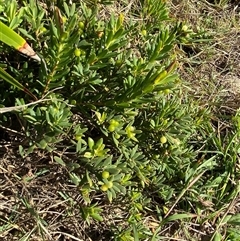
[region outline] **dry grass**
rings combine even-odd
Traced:
[[[110,226],[119,222],[124,222],[125,211],[121,209],[117,208],[117,203],[113,206],[109,203],[104,204],[104,197],[95,193],[95,202],[101,201],[101,207],[105,210],[103,214],[105,221],[100,225],[96,222],[91,224],[91,231],[85,224],[81,217],[80,206],[84,206],[84,201],[80,192],[75,186],[68,183],[69,176],[65,170],[52,161],[50,156],[46,156],[42,153],[31,155],[25,160],[18,156],[16,151],[12,151],[2,156],[0,176],[1,180],[0,209],[0,226],[5,229],[0,234],[1,240],[20,240],[20,237],[24,234],[31,236],[28,240],[104,240],[103,238],[111,237]],[[117,212],[120,220],[112,220],[112,215]]]
[[[222,9],[216,6],[210,4],[206,1],[199,1],[187,0],[185,1],[172,1],[170,5],[172,17],[179,19],[185,22],[195,31],[204,30],[212,40],[208,44],[202,43],[198,43],[183,47],[183,55],[181,61],[180,74],[187,82],[191,84],[192,91],[197,98],[202,100],[206,104],[218,103],[221,105],[216,108],[225,108],[232,109],[236,111],[240,105],[239,98],[240,76],[239,77],[240,57],[240,35],[239,37],[240,21],[239,6],[233,3]]]

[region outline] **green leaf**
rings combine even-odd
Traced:
[[[64,2],[63,5],[65,12],[67,16],[67,17],[71,17],[70,16],[69,8],[66,2]]]
[[[192,218],[196,216],[197,215],[191,214],[186,214],[182,213],[184,214],[175,214],[170,216],[163,220],[164,223],[170,222],[172,221],[184,219],[188,218]]]
[[[118,183],[114,182],[114,186],[118,188],[123,195],[127,194],[126,193],[126,188],[121,185]]]
[[[0,41],[1,41],[10,46],[16,49],[22,53],[40,62],[41,60],[40,58],[33,50],[28,44],[25,39],[24,39],[10,28],[4,24],[0,21]]]
[[[222,240],[222,236],[218,231],[216,234],[215,232],[214,239],[212,240],[217,241],[221,241]]]
[[[47,143],[44,139],[39,142],[39,146],[43,149],[45,149],[47,147]]]
[[[90,187],[92,187],[93,183],[92,180],[89,175],[89,173],[86,169],[86,177]]]
[[[227,222],[228,224],[235,225],[240,225],[240,214],[235,214],[237,215],[233,215]]]
[[[91,217],[98,221],[101,221],[99,222],[103,221],[103,217],[97,213],[93,213],[92,215],[91,213]]]
[[[113,199],[113,195],[111,191],[107,190],[107,196],[110,203],[111,203]]]
[[[0,78],[4,79],[6,81],[17,88],[23,91],[32,97],[36,100],[37,99],[35,95],[31,93],[31,92],[15,79],[4,70],[0,67]]]
[[[118,174],[120,171],[118,168],[113,165],[108,166],[106,167],[106,171],[108,171],[112,174]]]
[[[88,137],[88,145],[90,150],[93,150],[94,142],[94,140],[90,137]]]
[[[76,4],[74,3],[73,2],[70,10],[70,14],[69,12],[70,16],[73,16],[75,12],[76,8]],[[65,2],[64,1],[64,3],[65,3]]]
[[[70,174],[70,178],[73,183],[77,186],[78,186],[81,180],[80,179],[75,173],[70,173],[69,176]]]
[[[124,30],[125,29],[120,29],[114,34],[113,39],[117,39],[116,40],[121,37],[122,34],[123,36]]]
[[[60,158],[58,156],[54,156],[54,160],[58,163],[63,166],[66,166],[65,162]]]
[[[134,241],[139,241],[138,229],[137,228],[135,224],[133,224],[133,231],[134,237]]]
[[[28,33],[25,29],[21,28],[18,28],[18,29],[23,35],[32,40],[35,41],[35,39],[29,34]]]

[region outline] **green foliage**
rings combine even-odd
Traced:
[[[36,60],[40,61],[40,59],[36,54],[26,42],[26,40],[24,39],[10,28],[0,21],[0,41],[10,46],[31,57],[36,59]],[[19,89],[24,91],[28,94],[34,98],[36,98],[32,93],[14,78],[5,71],[5,70],[0,67],[0,77],[9,83],[13,86]],[[16,2],[13,2],[9,5],[13,7],[10,10],[9,15],[11,16],[14,14],[16,6]]]
[[[48,99],[37,106],[29,106],[15,113],[22,126],[27,141],[18,147],[20,155],[25,158],[37,152],[42,152],[65,170],[68,180],[81,196],[83,200],[78,207],[82,218],[89,227],[94,222],[104,222],[103,203],[120,203],[128,214],[119,227],[111,227],[115,240],[160,240],[160,234],[165,225],[171,222],[191,219],[192,201],[196,203],[195,207],[198,213],[203,212],[204,208],[199,199],[207,197],[219,207],[224,200],[230,200],[237,193],[232,188],[231,180],[235,179],[233,167],[237,160],[233,153],[239,150],[239,134],[232,136],[217,136],[212,129],[208,110],[203,110],[193,101],[185,96],[181,82],[176,72],[178,65],[175,47],[193,39],[195,34],[179,23],[169,24],[166,4],[162,1],[153,0],[143,1],[138,14],[148,21],[141,22],[133,20],[126,23],[124,14],[111,15],[107,20],[99,17],[98,12],[99,5],[95,2],[95,7],[78,1],[71,4],[66,1],[47,1],[47,9],[32,0],[22,2],[22,6],[17,6],[15,1],[3,9],[4,17],[13,28],[18,28],[38,48],[42,61],[33,74],[26,65],[19,68],[12,66],[12,71],[27,78],[29,87],[38,99]],[[157,230],[153,230],[142,222],[148,213],[153,213],[159,224]],[[24,105],[27,97],[13,93],[18,105]],[[60,197],[66,201],[75,199],[60,191]],[[170,213],[175,206],[186,213]],[[220,169],[221,177],[211,174],[216,169]],[[7,101],[11,97],[11,93],[1,93]],[[6,122],[11,118],[8,114],[1,119]],[[238,134],[239,115],[235,119]],[[45,229],[47,224],[41,220],[41,228]],[[203,144],[208,146],[207,151],[201,149]],[[237,219],[232,218],[231,222],[235,224]],[[215,199],[210,197],[214,191]],[[101,195],[101,200],[96,195]]]

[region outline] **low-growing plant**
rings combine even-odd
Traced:
[[[32,74],[28,66],[16,67],[12,66],[12,72],[19,76],[25,76],[31,92],[40,100],[46,99],[37,106],[28,106],[14,113],[24,135],[18,150],[22,159],[32,158],[38,153],[52,162],[46,168],[56,165],[65,182],[75,190],[58,190],[57,194],[63,203],[69,203],[68,210],[59,219],[73,216],[88,227],[99,222],[105,222],[113,240],[161,240],[162,230],[172,222],[179,223],[195,218],[202,222],[201,214],[204,210],[203,199],[207,198],[220,207],[220,202],[231,199],[237,192],[231,191],[232,184],[225,180],[233,177],[222,169],[223,179],[210,174],[216,169],[221,168],[220,161],[226,163],[230,154],[229,145],[237,146],[237,139],[232,139],[225,148],[220,142],[222,137],[218,137],[211,128],[208,111],[197,106],[195,101],[183,94],[184,89],[176,70],[178,66],[178,57],[175,50],[177,45],[185,44],[195,36],[193,31],[188,31],[183,24],[169,22],[165,1],[141,1],[141,9],[135,12],[147,21],[127,20],[123,13],[103,18],[99,16],[100,3],[92,4],[74,1],[46,1],[46,5],[30,0],[16,6],[16,1],[10,2],[2,18],[8,20],[9,24],[18,29],[30,40],[34,41],[34,48],[38,50],[42,61]],[[40,229],[42,239],[50,238],[51,233],[48,229],[48,216],[41,217],[36,208],[23,198],[23,203],[28,210],[34,210],[34,219],[36,229]],[[17,105],[24,106],[28,97],[14,93]],[[203,143],[218,151],[209,153],[201,149]],[[18,234],[25,240],[31,236],[31,232],[26,235],[20,228]],[[107,208],[112,206],[118,210],[107,216]],[[109,216],[114,220],[120,219],[117,225],[109,224]],[[151,226],[144,222],[148,216],[154,219]],[[4,115],[2,119],[3,123],[11,119],[13,115]],[[222,192],[215,190],[222,185]],[[217,193],[211,200],[211,192]],[[8,99],[13,95],[9,94],[3,98]],[[79,235],[70,233],[66,236]],[[195,209],[197,214],[190,213]]]

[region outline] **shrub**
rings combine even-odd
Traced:
[[[17,69],[13,67],[12,72],[19,76],[26,76],[27,84],[35,96],[49,100],[36,106],[31,106],[18,113],[26,135],[28,146],[22,145],[18,148],[23,158],[41,149],[48,155],[52,155],[55,161],[66,168],[71,182],[79,188],[85,203],[81,208],[84,219],[90,224],[89,218],[101,220],[100,209],[93,205],[96,193],[104,193],[110,202],[117,200],[124,202],[130,214],[128,220],[129,224],[136,224],[141,218],[147,208],[154,208],[151,200],[157,198],[165,202],[171,201],[173,193],[180,191],[184,184],[185,173],[192,165],[194,153],[188,143],[196,128],[196,109],[190,107],[181,97],[180,82],[175,70],[177,64],[174,49],[182,30],[182,25],[170,26],[162,21],[168,19],[165,3],[159,3],[158,8],[144,9],[146,17],[153,14],[154,26],[150,24],[151,18],[146,23],[137,21],[125,22],[123,13],[116,17],[112,15],[107,21],[99,18],[97,11],[83,3],[57,5],[47,10],[30,0],[29,4],[25,3],[13,17],[10,10],[5,17],[9,22],[15,21],[17,26],[21,24],[21,32],[28,38],[35,40],[35,46],[42,58],[42,64],[36,67],[36,73],[31,73],[26,65]],[[20,96],[17,100],[19,104],[25,104],[25,100]],[[13,1],[10,6],[15,6]]]

